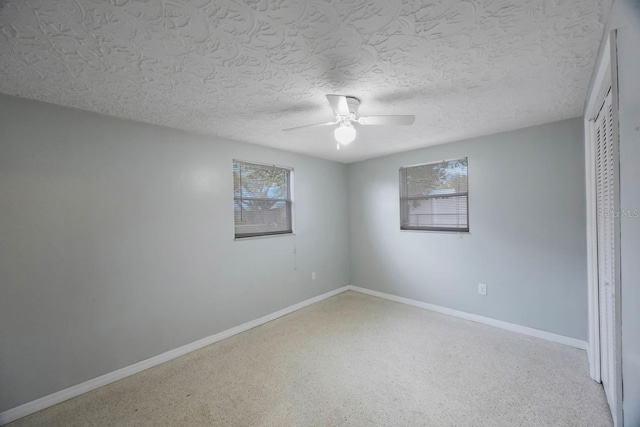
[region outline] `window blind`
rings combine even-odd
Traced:
[[[400,199],[401,229],[406,230],[463,231],[469,231],[468,210],[468,158],[455,159],[433,163],[400,168]]]
[[[288,233],[292,233],[292,224],[291,175],[292,169],[270,165],[264,165],[233,160],[235,237],[239,238]]]

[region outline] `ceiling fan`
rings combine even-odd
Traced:
[[[356,136],[356,128],[352,125],[412,125],[415,120],[415,115],[392,115],[358,116],[358,108],[361,102],[357,97],[338,95],[326,95],[336,117],[334,121],[327,122],[284,129],[284,131],[290,131],[305,128],[324,126],[338,125],[334,132],[338,151],[340,148],[340,144],[346,145],[353,141]]]

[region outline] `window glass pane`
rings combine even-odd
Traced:
[[[240,162],[234,162],[234,197],[273,198],[288,198],[288,182],[289,170],[287,169],[270,166],[266,166]]]
[[[233,173],[234,177],[234,214],[236,238],[292,232],[290,188],[291,169],[234,161]]]
[[[468,190],[467,158],[402,168],[400,169],[400,201],[401,225],[402,229],[461,231],[468,231]]]
[[[406,178],[406,195],[410,197],[415,196],[447,194],[463,193],[467,192],[467,158],[406,168],[405,170]]]
[[[403,225],[406,227],[431,227],[454,228],[468,228],[467,213],[467,196],[453,197],[433,198],[417,200],[405,200],[407,216]]]

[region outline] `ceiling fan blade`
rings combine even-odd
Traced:
[[[325,126],[334,125],[338,123],[337,121],[333,121],[329,122],[321,123],[316,124],[306,125],[295,127],[284,129],[282,130],[285,131],[289,131],[301,129],[306,128],[318,127]]]
[[[333,110],[336,115],[346,116],[350,113],[346,97],[341,95],[326,95],[327,98]]]
[[[359,117],[357,122],[362,125],[412,125],[415,120],[415,115],[380,115],[376,116],[371,116]]]

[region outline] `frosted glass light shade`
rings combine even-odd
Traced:
[[[335,129],[334,136],[337,141],[342,144],[348,144],[354,140],[356,136],[356,131],[354,127],[350,125],[341,125]]]

